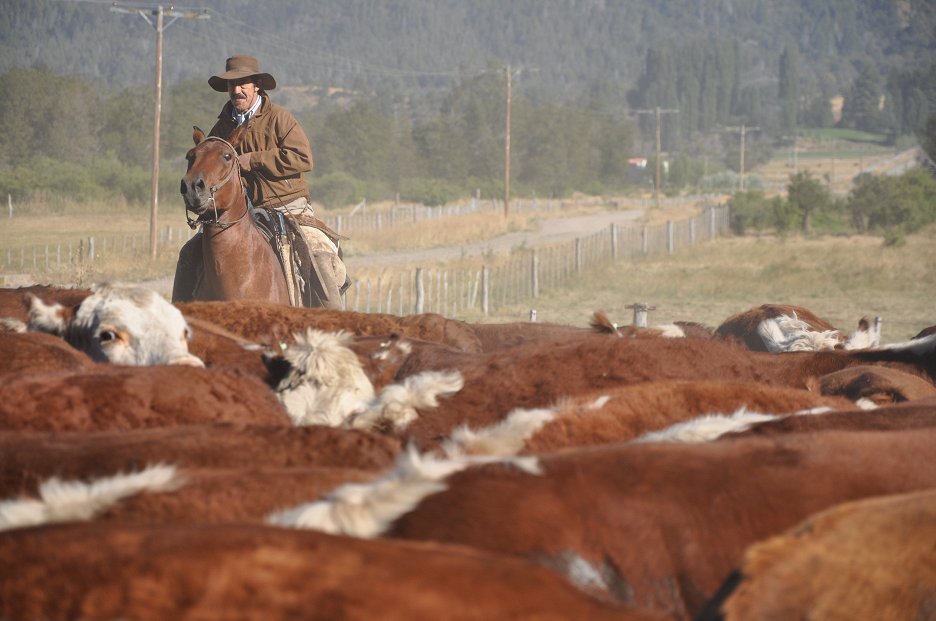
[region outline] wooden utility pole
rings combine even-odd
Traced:
[[[504,190],[504,214],[506,219],[509,213],[510,187],[510,146],[511,128],[510,124],[511,114],[512,86],[512,75],[509,63],[506,67],[506,93],[505,138],[505,167]]]
[[[656,208],[660,209],[660,201],[659,190],[661,183],[660,169],[661,153],[661,115],[669,113],[678,113],[679,109],[663,109],[657,107],[653,109],[635,110],[637,114],[655,114],[655,133],[656,143],[654,195]]]
[[[735,131],[740,132],[740,156],[739,179],[739,189],[743,192],[745,185],[744,181],[745,175],[745,137],[747,131],[759,131],[761,128],[757,126],[747,126],[743,124],[740,126],[723,128],[728,131]]]
[[[150,258],[155,259],[157,255],[157,222],[158,200],[159,158],[162,79],[163,31],[179,18],[200,19],[209,19],[208,9],[176,9],[170,4],[167,8],[163,5],[147,5],[129,2],[128,3],[114,2],[109,10],[120,13],[139,14],[156,30],[156,61],[155,82],[156,96],[154,110],[152,192],[150,215]],[[163,23],[166,16],[173,18],[167,24]],[[149,16],[154,16],[155,22],[151,21]]]

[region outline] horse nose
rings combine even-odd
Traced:
[[[183,176],[180,186],[180,193],[184,196],[191,196],[196,197],[200,196],[205,192],[206,186],[203,176],[199,173],[189,179]]]

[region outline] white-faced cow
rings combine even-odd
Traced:
[[[715,330],[715,337],[739,341],[751,350],[775,353],[789,351],[816,351],[832,349],[857,349],[877,346],[880,342],[880,319],[876,318],[873,323],[864,318],[860,320],[856,332],[848,336],[804,307],[785,304],[765,304],[729,317]]]
[[[203,362],[188,352],[189,329],[183,315],[166,300],[153,291],[144,287],[121,285],[101,285],[93,289],[93,294],[83,299],[77,307],[69,308],[57,303],[48,306],[38,297],[32,296],[28,325],[29,330],[48,332],[63,337],[69,344],[86,353],[94,360],[116,364],[141,366],[165,364],[178,364],[203,367]]]

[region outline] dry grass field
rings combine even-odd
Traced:
[[[650,324],[690,320],[714,327],[733,314],[764,303],[789,303],[809,308],[841,329],[852,332],[861,316],[882,316],[882,340],[888,342],[903,341],[936,322],[932,293],[936,287],[936,229],[908,237],[905,245],[886,248],[880,238],[867,236],[802,238],[765,236],[727,237],[674,254],[617,263],[584,275],[580,284],[573,289],[546,292],[529,305],[537,310],[537,320],[585,326],[594,310],[602,309],[618,324],[631,324],[634,312],[625,307],[634,303],[646,303],[656,308],[649,315]],[[503,309],[492,321],[522,320],[529,316],[529,308]]]
[[[534,307],[538,320],[586,326],[594,310],[603,309],[617,323],[630,324],[633,312],[625,307],[636,302],[651,304],[650,322],[695,321],[714,327],[733,313],[764,303],[788,303],[806,306],[844,330],[852,330],[861,316],[882,316],[884,341],[905,340],[936,321],[930,296],[936,283],[936,228],[908,237],[904,245],[885,247],[880,238],[866,236],[836,237],[766,236],[726,237],[666,256],[653,256],[621,262],[585,272],[576,286],[560,291],[543,290],[538,298],[522,306],[499,309],[487,317],[463,317],[472,321],[525,321]],[[54,209],[35,207],[0,220],[0,261],[24,246],[77,243],[91,236],[137,235],[141,253],[131,261],[102,250],[93,266],[71,263],[53,271],[8,270],[0,273],[0,287],[34,283],[83,286],[108,280],[143,282],[172,279],[177,247],[162,248],[155,262],[148,258],[149,212],[145,207],[103,205],[87,206],[64,205]],[[535,226],[534,217],[513,213],[509,219],[467,216],[455,222],[445,220],[421,222],[402,234],[359,235],[348,245],[349,252],[358,256],[395,249],[410,249],[463,244]],[[644,224],[653,225],[691,215],[691,208],[648,211]],[[159,225],[188,233],[181,209],[162,208]],[[858,170],[868,163],[860,156],[855,166],[836,159],[838,169]],[[770,165],[777,175],[789,174],[781,157]],[[577,215],[599,207],[587,204],[562,215]]]

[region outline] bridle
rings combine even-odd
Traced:
[[[200,224],[209,224],[218,226],[222,231],[240,222],[249,212],[249,207],[245,198],[245,212],[238,218],[231,222],[220,222],[215,197],[215,193],[227,184],[236,175],[239,183],[243,184],[240,173],[236,150],[234,146],[222,138],[215,136],[207,136],[203,142],[212,141],[217,141],[223,143],[234,155],[230,169],[220,181],[208,188],[209,197],[208,200],[214,213],[214,219],[201,219],[201,215],[194,219],[189,216],[189,212],[194,213],[186,202],[186,217],[189,227],[194,230]]]

